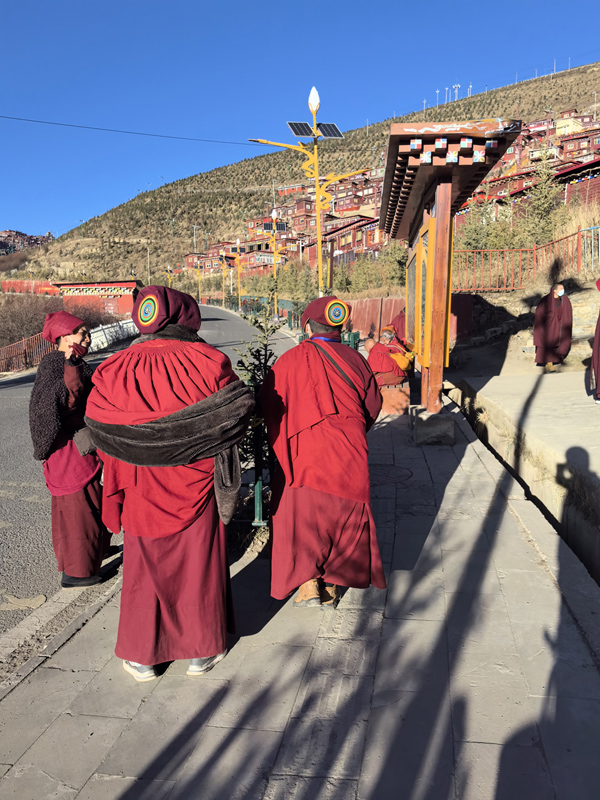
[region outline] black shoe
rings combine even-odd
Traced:
[[[61,584],[62,588],[79,588],[92,586],[101,583],[103,579],[101,575],[95,575],[87,577],[76,577],[70,576],[63,572],[62,575]]]
[[[121,545],[110,545],[107,551],[104,556],[104,560],[111,557],[122,553],[123,549]]]
[[[191,677],[203,674],[209,671],[217,664],[227,656],[228,649],[219,654],[210,657],[191,659],[189,667],[186,673],[186,675]]]

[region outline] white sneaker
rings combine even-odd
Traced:
[[[149,665],[143,665],[135,662],[124,660],[123,663],[123,667],[127,672],[133,676],[136,681],[141,682],[147,682],[156,679],[158,676],[154,667]]]
[[[219,654],[210,657],[191,659],[186,675],[191,677],[203,674],[211,670],[217,664],[226,657],[228,651],[227,649]]]
[[[600,405],[600,398],[597,398],[595,401],[596,404]]]

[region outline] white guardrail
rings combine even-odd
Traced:
[[[138,331],[134,324],[133,320],[129,319],[98,327],[91,330],[91,344],[88,352],[91,353],[102,350],[121,340],[137,335]]]

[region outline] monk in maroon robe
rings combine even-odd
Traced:
[[[95,452],[84,423],[86,402],[92,387],[92,369],[81,357],[87,353],[90,341],[90,333],[85,321],[64,311],[47,314],[42,334],[43,338],[57,345],[57,349],[44,356],[39,365],[30,400],[29,417],[35,459],[42,461],[46,485],[52,496],[52,540],[63,589],[95,585],[103,580],[98,572],[110,543],[110,535],[101,521],[101,463]]]
[[[366,433],[378,416],[382,401],[373,373],[361,355],[341,342],[341,329],[349,314],[349,306],[333,297],[324,297],[310,303],[302,317],[302,327],[311,337],[282,355],[272,368],[260,392],[260,401],[269,439],[280,465],[272,486],[272,558],[271,595],[281,600],[300,587],[294,602],[298,607],[337,603],[340,586],[365,588],[372,584],[380,589],[386,587],[371,507]]]
[[[536,365],[545,367],[548,372],[554,372],[556,369],[555,365],[562,363],[570,350],[572,331],[572,307],[569,299],[564,292],[564,285],[556,284],[550,293],[541,299],[536,309],[534,321],[533,341],[536,348],[535,361]]]
[[[405,311],[403,308],[390,323],[381,329],[382,333],[385,331],[391,331],[399,343],[403,343],[405,341],[406,333],[406,320]]]
[[[593,343],[591,366],[592,378],[592,387],[596,404],[600,404],[600,313],[599,315],[595,331]],[[596,283],[596,287],[600,292],[600,278]]]
[[[406,348],[399,342],[392,330],[383,328],[379,343],[369,338],[365,343],[365,348],[368,353],[367,360],[375,376],[378,386],[402,384],[408,376],[411,365],[411,359]]]
[[[104,461],[104,522],[113,531],[124,529],[123,585],[116,655],[124,660],[124,668],[139,682],[156,678],[155,664],[189,658],[188,676],[201,675],[226,656],[226,633],[233,630],[225,524],[231,519],[240,487],[238,444],[245,432],[254,402],[251,390],[237,378],[226,355],[197,337],[201,322],[200,310],[193,297],[165,287],[150,286],[139,292],[131,315],[142,335],[126,350],[113,355],[97,368],[85,418]]]

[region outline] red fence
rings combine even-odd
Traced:
[[[523,288],[540,274],[553,282],[582,273],[590,276],[600,268],[600,226],[582,230],[547,244],[524,249],[470,250],[454,250],[453,260],[452,291],[457,292],[488,291],[508,291]]]
[[[453,275],[452,289],[456,292],[487,291],[502,291],[522,288],[526,285],[530,278],[535,276],[535,251],[531,249],[512,250],[508,249],[497,250],[454,250]]]
[[[16,343],[0,348],[0,372],[11,372],[29,368],[38,364],[45,355],[55,349],[54,345],[42,338],[42,334],[40,333]]]

